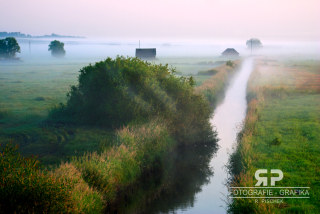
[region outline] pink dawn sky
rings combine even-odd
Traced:
[[[320,0],[116,0],[1,0],[0,13],[0,31],[19,31],[23,33],[35,35],[53,34],[83,36],[90,38],[105,38],[134,39],[138,38],[145,39],[193,39],[197,40],[224,39],[247,39],[253,37],[271,40],[287,40],[320,41]]]

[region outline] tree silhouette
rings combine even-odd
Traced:
[[[21,53],[21,50],[19,45],[17,41],[14,37],[7,37],[7,38],[0,40],[0,57],[7,58],[14,58],[16,53]]]
[[[64,49],[64,43],[57,40],[53,40],[55,41],[51,41],[50,45],[49,43],[49,47],[48,51],[51,51],[51,55],[54,57],[63,57],[65,55],[66,51]]]
[[[247,44],[248,49],[252,49],[254,50],[259,49],[263,47],[261,42],[260,40],[256,38],[252,38],[252,39],[246,41],[246,46]]]

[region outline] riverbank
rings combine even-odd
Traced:
[[[86,153],[73,158],[71,162],[67,163],[62,163],[59,167],[52,170],[50,174],[68,186],[71,181],[74,187],[71,193],[72,200],[75,204],[74,212],[90,212],[91,209],[100,212],[105,207],[105,203],[112,201],[116,198],[116,193],[135,181],[141,174],[145,170],[151,167],[152,163],[164,154],[169,152],[179,144],[184,143],[184,144],[205,143],[215,142],[215,140],[205,136],[206,130],[213,129],[206,125],[209,121],[209,113],[207,119],[202,118],[200,122],[193,121],[206,112],[202,110],[207,105],[197,108],[203,112],[189,111],[194,105],[201,104],[201,96],[197,94],[192,95],[193,91],[190,87],[187,79],[180,78],[181,84],[180,90],[185,92],[177,97],[180,108],[190,103],[190,106],[180,113],[184,120],[180,121],[176,120],[168,123],[162,118],[149,120],[149,122],[137,121],[130,124],[120,129],[114,133],[110,130],[96,127],[80,127],[74,124],[72,125],[61,124],[52,122],[41,123],[41,117],[35,121],[34,118],[15,118],[10,111],[1,111],[1,118],[4,122],[2,126],[5,128],[1,133],[4,138],[0,141],[5,144],[12,139],[14,144],[23,141],[21,149],[32,146],[29,144],[34,141],[45,151],[59,150],[59,147],[67,147],[74,149],[74,153],[80,152],[84,153],[87,149],[83,148],[79,151],[78,139],[88,146],[85,142],[89,140],[87,138],[93,131],[97,133],[89,137],[94,139],[94,144],[99,140],[100,148],[99,152]],[[190,99],[183,99],[190,93]],[[41,101],[46,101],[51,99],[42,98]],[[48,145],[41,143],[45,141],[50,143]],[[172,81],[176,81],[172,76]],[[167,105],[171,105],[170,101]],[[83,131],[87,129],[87,133]]]
[[[279,61],[271,59],[261,58],[256,60],[255,68],[249,79],[247,90],[247,101],[248,105],[247,114],[242,126],[242,130],[239,134],[237,147],[230,157],[229,171],[234,177],[230,184],[231,187],[256,187],[255,171],[259,169],[280,169],[283,173],[283,178],[275,184],[278,189],[274,188],[269,189],[280,197],[270,202],[267,195],[261,195],[259,199],[245,198],[229,199],[228,212],[233,213],[318,213],[320,209],[319,175],[320,177],[319,162],[320,147],[318,143],[320,126],[319,121],[320,92],[319,83],[319,61]],[[303,196],[307,198],[296,198]],[[295,187],[294,189],[285,187]],[[234,190],[241,190],[236,188]]]
[[[200,148],[210,147],[215,148],[215,139],[198,138],[197,132],[180,133],[178,138],[172,138],[172,133],[177,129],[172,127],[168,129],[166,127],[168,123],[162,123],[158,120],[152,125],[148,123],[141,125],[124,127],[122,131],[118,132],[116,139],[119,139],[118,146],[114,147],[110,151],[110,147],[103,150],[101,154],[93,153],[87,155],[80,158],[76,158],[71,162],[84,171],[85,175],[84,179],[90,184],[97,188],[97,190],[103,194],[107,202],[112,204],[114,201],[118,201],[124,198],[126,205],[122,204],[112,207],[113,210],[131,210],[141,205],[134,203],[129,206],[127,200],[129,194],[116,194],[125,191],[130,186],[135,185],[142,172],[146,173],[150,170],[159,170],[163,172],[167,181],[174,175],[174,169],[170,165],[174,165],[175,155],[170,154],[178,146],[193,146],[195,143]],[[219,84],[220,88],[217,87],[215,93],[221,92],[229,79],[227,75],[231,75],[236,68],[224,65],[218,68],[223,75],[225,84]],[[156,188],[157,192],[166,190],[175,183],[173,182],[164,182],[164,184]],[[219,71],[217,75],[212,77],[210,83],[213,84],[222,79]],[[159,169],[154,169],[153,165],[156,161],[165,168]],[[183,122],[184,130],[189,130],[190,122]],[[189,136],[187,141],[183,140],[186,133]],[[193,129],[201,131],[198,126],[202,124],[197,124],[199,125]],[[158,130],[166,135],[160,136]],[[142,141],[145,146],[141,147],[139,145]],[[136,201],[143,202],[141,194],[141,199]],[[156,143],[160,146],[155,146]],[[210,156],[213,154],[207,154]]]
[[[180,212],[187,209],[189,213],[200,213],[213,212],[213,210],[218,213],[223,209],[220,205],[224,202],[221,200],[217,200],[213,203],[208,204],[204,204],[209,198],[202,198],[198,195],[206,195],[210,188],[210,198],[221,198],[225,188],[223,185],[216,185],[223,182],[227,174],[222,170],[223,163],[226,163],[228,155],[224,149],[229,146],[222,135],[219,135],[223,138],[218,146],[209,142],[201,142],[177,147],[170,152],[163,155],[152,168],[151,171],[147,171],[134,183],[119,193],[116,200],[110,204],[107,208],[110,213],[119,212],[126,214],[141,212],[146,213],[169,212],[169,211]],[[244,73],[251,72],[251,68],[241,68],[235,66],[230,68],[223,65],[215,69],[222,72],[229,70],[224,87],[220,88],[217,92],[222,94],[229,85],[229,81],[233,76],[239,72]],[[206,79],[210,82],[213,83],[222,77],[213,75]],[[236,97],[244,102],[245,96],[245,85],[239,87],[243,89],[243,96]],[[212,125],[218,128],[216,122],[221,125],[221,120],[210,120]],[[223,112],[224,108],[222,104],[219,108]],[[245,111],[245,104],[240,111]],[[230,100],[234,101],[234,98],[228,99],[227,104]],[[244,85],[242,77],[240,83]],[[222,131],[225,128],[219,127]],[[244,113],[239,113],[240,117]],[[233,123],[230,128],[233,129]]]
[[[224,91],[230,80],[238,69],[241,63],[241,59],[237,59],[239,60],[233,61],[231,65],[226,65],[226,63],[223,64],[213,69],[208,70],[206,73],[214,73],[214,74],[211,78],[204,80],[200,86],[196,87],[195,92],[199,94],[201,94],[215,107],[218,101],[222,99],[224,96]]]

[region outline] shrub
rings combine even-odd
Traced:
[[[234,63],[230,60],[229,59],[226,63],[226,65],[232,67],[233,68],[234,67]]]
[[[209,119],[212,112],[208,102],[199,95],[194,93],[194,78],[177,77],[174,75],[175,69],[168,69],[168,65],[157,65],[146,62],[136,58],[117,57],[113,60],[109,58],[94,65],[90,65],[80,69],[79,82],[78,86],[71,86],[71,90],[67,93],[67,103],[53,108],[49,114],[49,119],[61,122],[65,122],[90,125],[98,125],[108,127],[120,127],[127,124],[131,121],[144,121],[157,115],[167,121],[172,134],[178,138],[180,142],[188,142],[206,139],[211,133],[207,131],[210,129]],[[204,128],[207,133],[202,132]],[[198,136],[190,136],[195,134],[198,134]],[[199,136],[204,134],[203,138]]]
[[[10,142],[3,148],[1,148],[0,159],[0,174],[2,179],[0,181],[0,207],[1,213],[74,213],[74,204],[71,199],[71,195],[70,191],[73,187],[73,184],[68,179],[63,181],[58,178],[56,178],[44,171],[40,171],[40,167],[39,162],[36,157],[22,158],[18,152],[17,153],[18,146],[13,146]]]

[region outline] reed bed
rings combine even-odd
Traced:
[[[82,172],[82,176],[89,185],[98,189],[105,197],[106,201],[113,201],[116,197],[116,192],[134,182],[140,176],[142,171],[150,168],[153,162],[164,153],[168,152],[176,146],[176,142],[170,136],[165,123],[158,119],[153,119],[153,120],[140,126],[124,127],[118,131],[114,144],[115,146],[109,150],[103,150],[100,155],[96,152],[90,153],[78,158],[74,157],[72,163]]]

